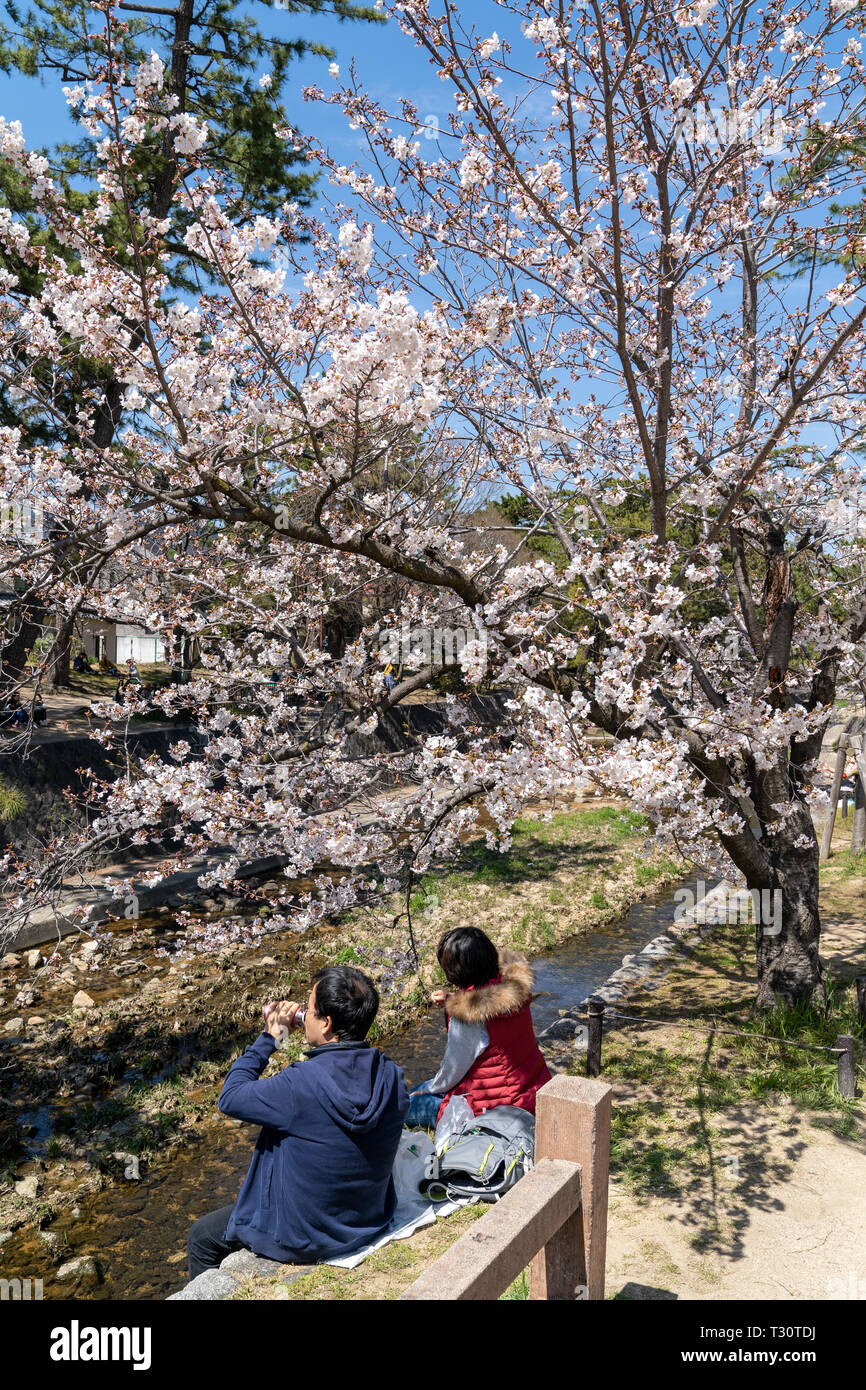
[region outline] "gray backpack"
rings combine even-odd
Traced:
[[[422,1185],[431,1201],[458,1200],[495,1201],[533,1166],[535,1120],[526,1110],[504,1104],[485,1111],[459,1134],[449,1136],[440,1152],[430,1155],[425,1164],[425,1181]]]

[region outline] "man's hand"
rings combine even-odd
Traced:
[[[444,989],[440,988],[433,991],[430,996],[431,1003],[442,1008],[445,1004],[450,992]]]
[[[300,1008],[301,1004],[291,1001],[282,1000],[268,1003],[264,1006],[263,1013],[266,1033],[278,1040],[282,1037],[282,1028],[293,1029],[295,1016]]]

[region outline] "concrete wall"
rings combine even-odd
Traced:
[[[26,811],[14,820],[0,825],[0,852],[11,848],[32,856],[38,853],[39,847],[66,830],[83,828],[95,818],[96,813],[86,797],[95,783],[115,780],[125,769],[123,750],[109,750],[86,736],[32,745],[26,757],[16,753],[0,755],[0,776],[7,787],[19,791],[26,799]],[[130,747],[136,756],[147,756],[153,752],[167,758],[169,745],[182,737],[194,740],[198,736],[194,730],[167,727],[163,729],[129,734]],[[105,862],[118,859],[118,850],[106,851]]]

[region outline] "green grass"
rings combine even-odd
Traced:
[[[656,864],[647,863],[643,861],[636,862],[635,869],[635,877],[637,885],[644,886],[654,882],[661,878],[678,872],[679,867],[671,860],[665,859]]]
[[[849,850],[844,851],[834,851],[831,859],[820,865],[820,873],[825,876],[829,875],[842,880],[866,876],[866,852],[853,853]]]
[[[14,821],[25,813],[27,809],[27,802],[26,797],[18,788],[10,787],[0,779],[0,823],[8,823]]]
[[[104,698],[112,696],[117,686],[118,677],[102,671],[94,670],[88,672],[70,672],[70,689],[74,692],[81,692],[95,698]],[[151,664],[138,663],[139,671],[144,685],[168,681],[171,675],[171,667],[163,663]],[[126,661],[121,661],[118,665],[122,675],[126,674]]]
[[[732,1038],[727,1040],[746,1068],[745,1092],[748,1097],[758,1099],[784,1094],[804,1108],[837,1110],[843,1119],[852,1117],[857,1108],[856,1102],[843,1098],[838,1090],[836,1057],[832,1054],[784,1046],[784,1040],[807,1044],[814,1048],[835,1046],[837,1035],[850,1033],[860,1042],[858,1066],[861,1088],[864,1080],[863,1052],[864,1030],[855,1013],[852,988],[846,981],[827,979],[827,1007],[823,1011],[810,1004],[800,1004],[791,1010],[778,1009],[744,1025],[751,1032],[760,1033],[760,1038]]]
[[[411,901],[412,911],[423,910],[425,900],[466,882],[467,874],[470,882],[501,885],[548,878],[561,868],[565,857],[571,866],[583,857],[591,861],[600,839],[606,848],[617,848],[646,831],[648,822],[637,813],[604,807],[556,815],[548,821],[522,817],[514,823],[511,849],[504,854],[490,849],[482,842],[472,843],[462,854],[455,871],[444,875],[426,874],[419,885],[418,903]]]
[[[529,1299],[530,1285],[529,1269],[527,1268],[513,1281],[500,1297],[500,1301],[524,1301]]]
[[[644,833],[648,827],[648,820],[639,813],[610,807],[602,807],[577,813],[582,825],[589,829],[598,830],[602,829],[617,843],[622,843],[640,833]]]

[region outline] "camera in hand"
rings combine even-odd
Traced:
[[[303,1029],[307,1009],[303,1007],[296,1010],[291,1025],[291,1029]],[[289,1038],[290,1028],[288,1024],[281,1024],[277,1045],[280,1049],[285,1046]],[[271,1010],[271,1006],[266,1006],[263,1012],[266,1026],[268,1022],[268,1018]]]

